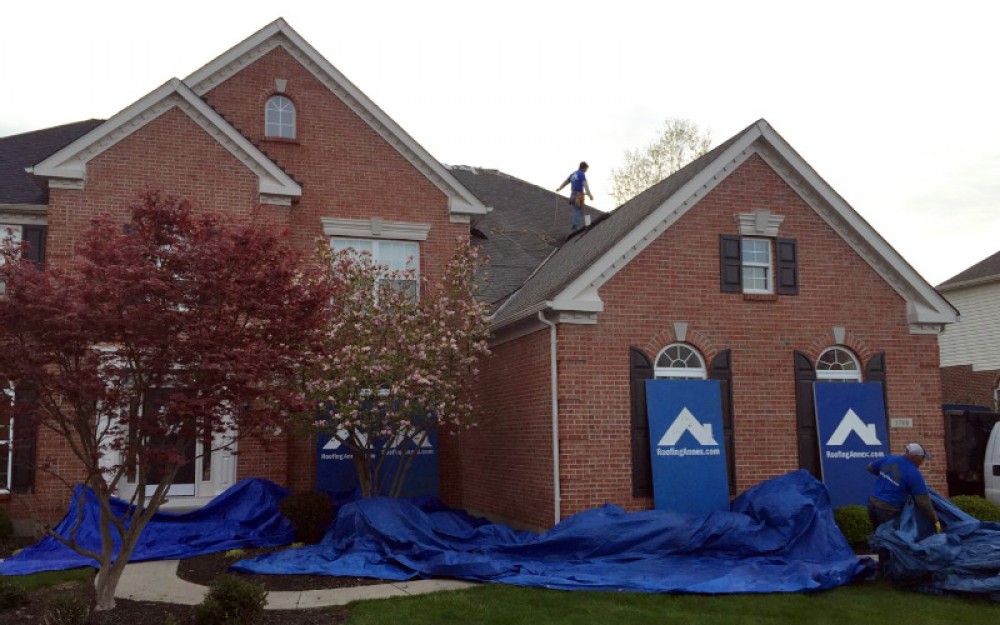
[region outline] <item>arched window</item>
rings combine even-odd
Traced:
[[[816,364],[816,381],[839,382],[862,382],[861,370],[858,359],[851,351],[843,347],[838,346],[825,349],[820,355]]]
[[[296,108],[289,98],[281,95],[275,95],[268,99],[265,108],[265,137],[292,139],[296,138]]]
[[[654,367],[654,377],[658,379],[703,379],[707,378],[704,360],[697,350],[687,344],[675,343],[664,348],[657,357]]]

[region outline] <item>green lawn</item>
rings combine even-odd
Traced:
[[[95,569],[86,567],[64,571],[49,571],[29,575],[4,577],[4,579],[26,590],[49,587],[69,583],[91,583],[96,573]]]
[[[818,593],[708,596],[700,595],[651,595],[630,593],[574,592],[528,589],[499,585],[489,585],[466,590],[403,598],[366,601],[353,605],[348,625],[387,625],[401,623],[409,625],[453,623],[500,625],[540,624],[571,625],[691,624],[706,625],[762,624],[767,625],[871,625],[881,623],[904,623],[908,625],[937,625],[953,623],[965,625],[995,625],[1000,622],[1000,604],[932,596],[895,590],[883,582],[867,582]]]

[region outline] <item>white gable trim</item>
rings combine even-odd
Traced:
[[[448,197],[450,214],[479,215],[486,214],[490,209],[453,177],[444,165],[436,160],[385,113],[283,20],[279,18],[187,77],[184,82],[198,95],[202,96],[238,72],[280,45],[372,128]]]
[[[84,188],[86,180],[86,165],[91,160],[173,108],[180,109],[258,177],[261,203],[290,205],[292,198],[301,195],[302,189],[295,181],[178,79],[172,79],[160,87],[35,166],[30,170],[33,174],[49,178],[53,186],[64,188]]]
[[[912,333],[938,333],[947,324],[957,322],[957,311],[936,291],[774,131],[766,121],[761,120],[750,128],[708,166],[676,192],[582,274],[553,298],[553,309],[593,311],[600,300],[597,290],[689,210],[710,191],[754,153],[764,158],[817,213],[907,302],[907,319]],[[759,139],[791,168],[791,172],[784,173],[760,146],[755,144]],[[806,183],[797,184],[788,173],[793,173]]]
[[[640,253],[739,166],[753,153],[751,146],[760,135],[755,126],[721,154],[715,161],[690,180],[649,215],[582,274],[552,299],[556,310],[594,310],[596,301],[601,302],[597,290]]]

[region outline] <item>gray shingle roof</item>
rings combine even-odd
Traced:
[[[480,281],[480,299],[491,304],[499,302],[519,288],[536,268],[564,241],[569,232],[572,210],[564,196],[495,170],[453,165],[449,171],[457,180],[485,204],[494,208],[490,213],[477,219],[474,225],[473,241],[489,259]],[[586,211],[594,220],[603,213],[587,206]]]
[[[965,283],[986,281],[992,278],[1000,279],[1000,251],[964,270],[940,284],[936,288],[946,290],[950,287],[956,287]]]
[[[0,138],[0,204],[47,204],[47,191],[38,185],[30,174],[25,172],[25,168],[34,166],[46,158],[101,124],[103,120],[93,119]]]
[[[531,276],[519,291],[513,294],[496,313],[494,324],[515,320],[527,311],[532,310],[554,297],[602,256],[682,187],[686,183],[707,167],[723,152],[746,132],[748,128],[627,202],[612,212],[602,216],[587,230],[574,235]]]

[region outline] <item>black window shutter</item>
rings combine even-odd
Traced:
[[[35,479],[36,462],[37,426],[35,416],[29,407],[37,403],[37,392],[27,389],[22,385],[15,390],[15,410],[13,440],[13,467],[11,479],[12,491],[24,494],[33,492]]]
[[[631,414],[631,448],[633,497],[648,497],[653,495],[649,429],[647,413],[645,381],[653,378],[653,369],[652,362],[641,349],[631,347],[630,352]]]
[[[794,355],[797,432],[799,463],[800,467],[807,470],[818,479],[822,479],[819,451],[819,441],[816,420],[813,385],[816,379],[815,369],[809,357],[804,352],[796,351]]]
[[[780,239],[776,240],[777,260],[777,278],[776,293],[780,295],[799,295],[799,290],[797,263],[797,243],[795,239]]]
[[[37,265],[39,269],[43,269],[46,252],[46,242],[47,226],[26,225],[22,227],[22,240],[27,243],[26,258],[32,261]]]
[[[889,408],[886,378],[886,357],[885,352],[880,352],[873,355],[869,360],[866,367],[865,378],[865,382],[877,382],[882,384],[884,407],[887,423],[889,419]],[[887,439],[890,437],[890,428],[886,427],[886,431]],[[885,444],[889,445],[891,441],[887,440]]]
[[[740,237],[733,235],[720,235],[720,286],[722,292],[742,292],[741,250]]]
[[[718,380],[720,384],[724,437],[724,442],[727,460],[727,471],[730,495],[736,495],[735,449],[732,386],[731,350],[725,350],[718,353],[711,361],[708,372],[709,379]]]

